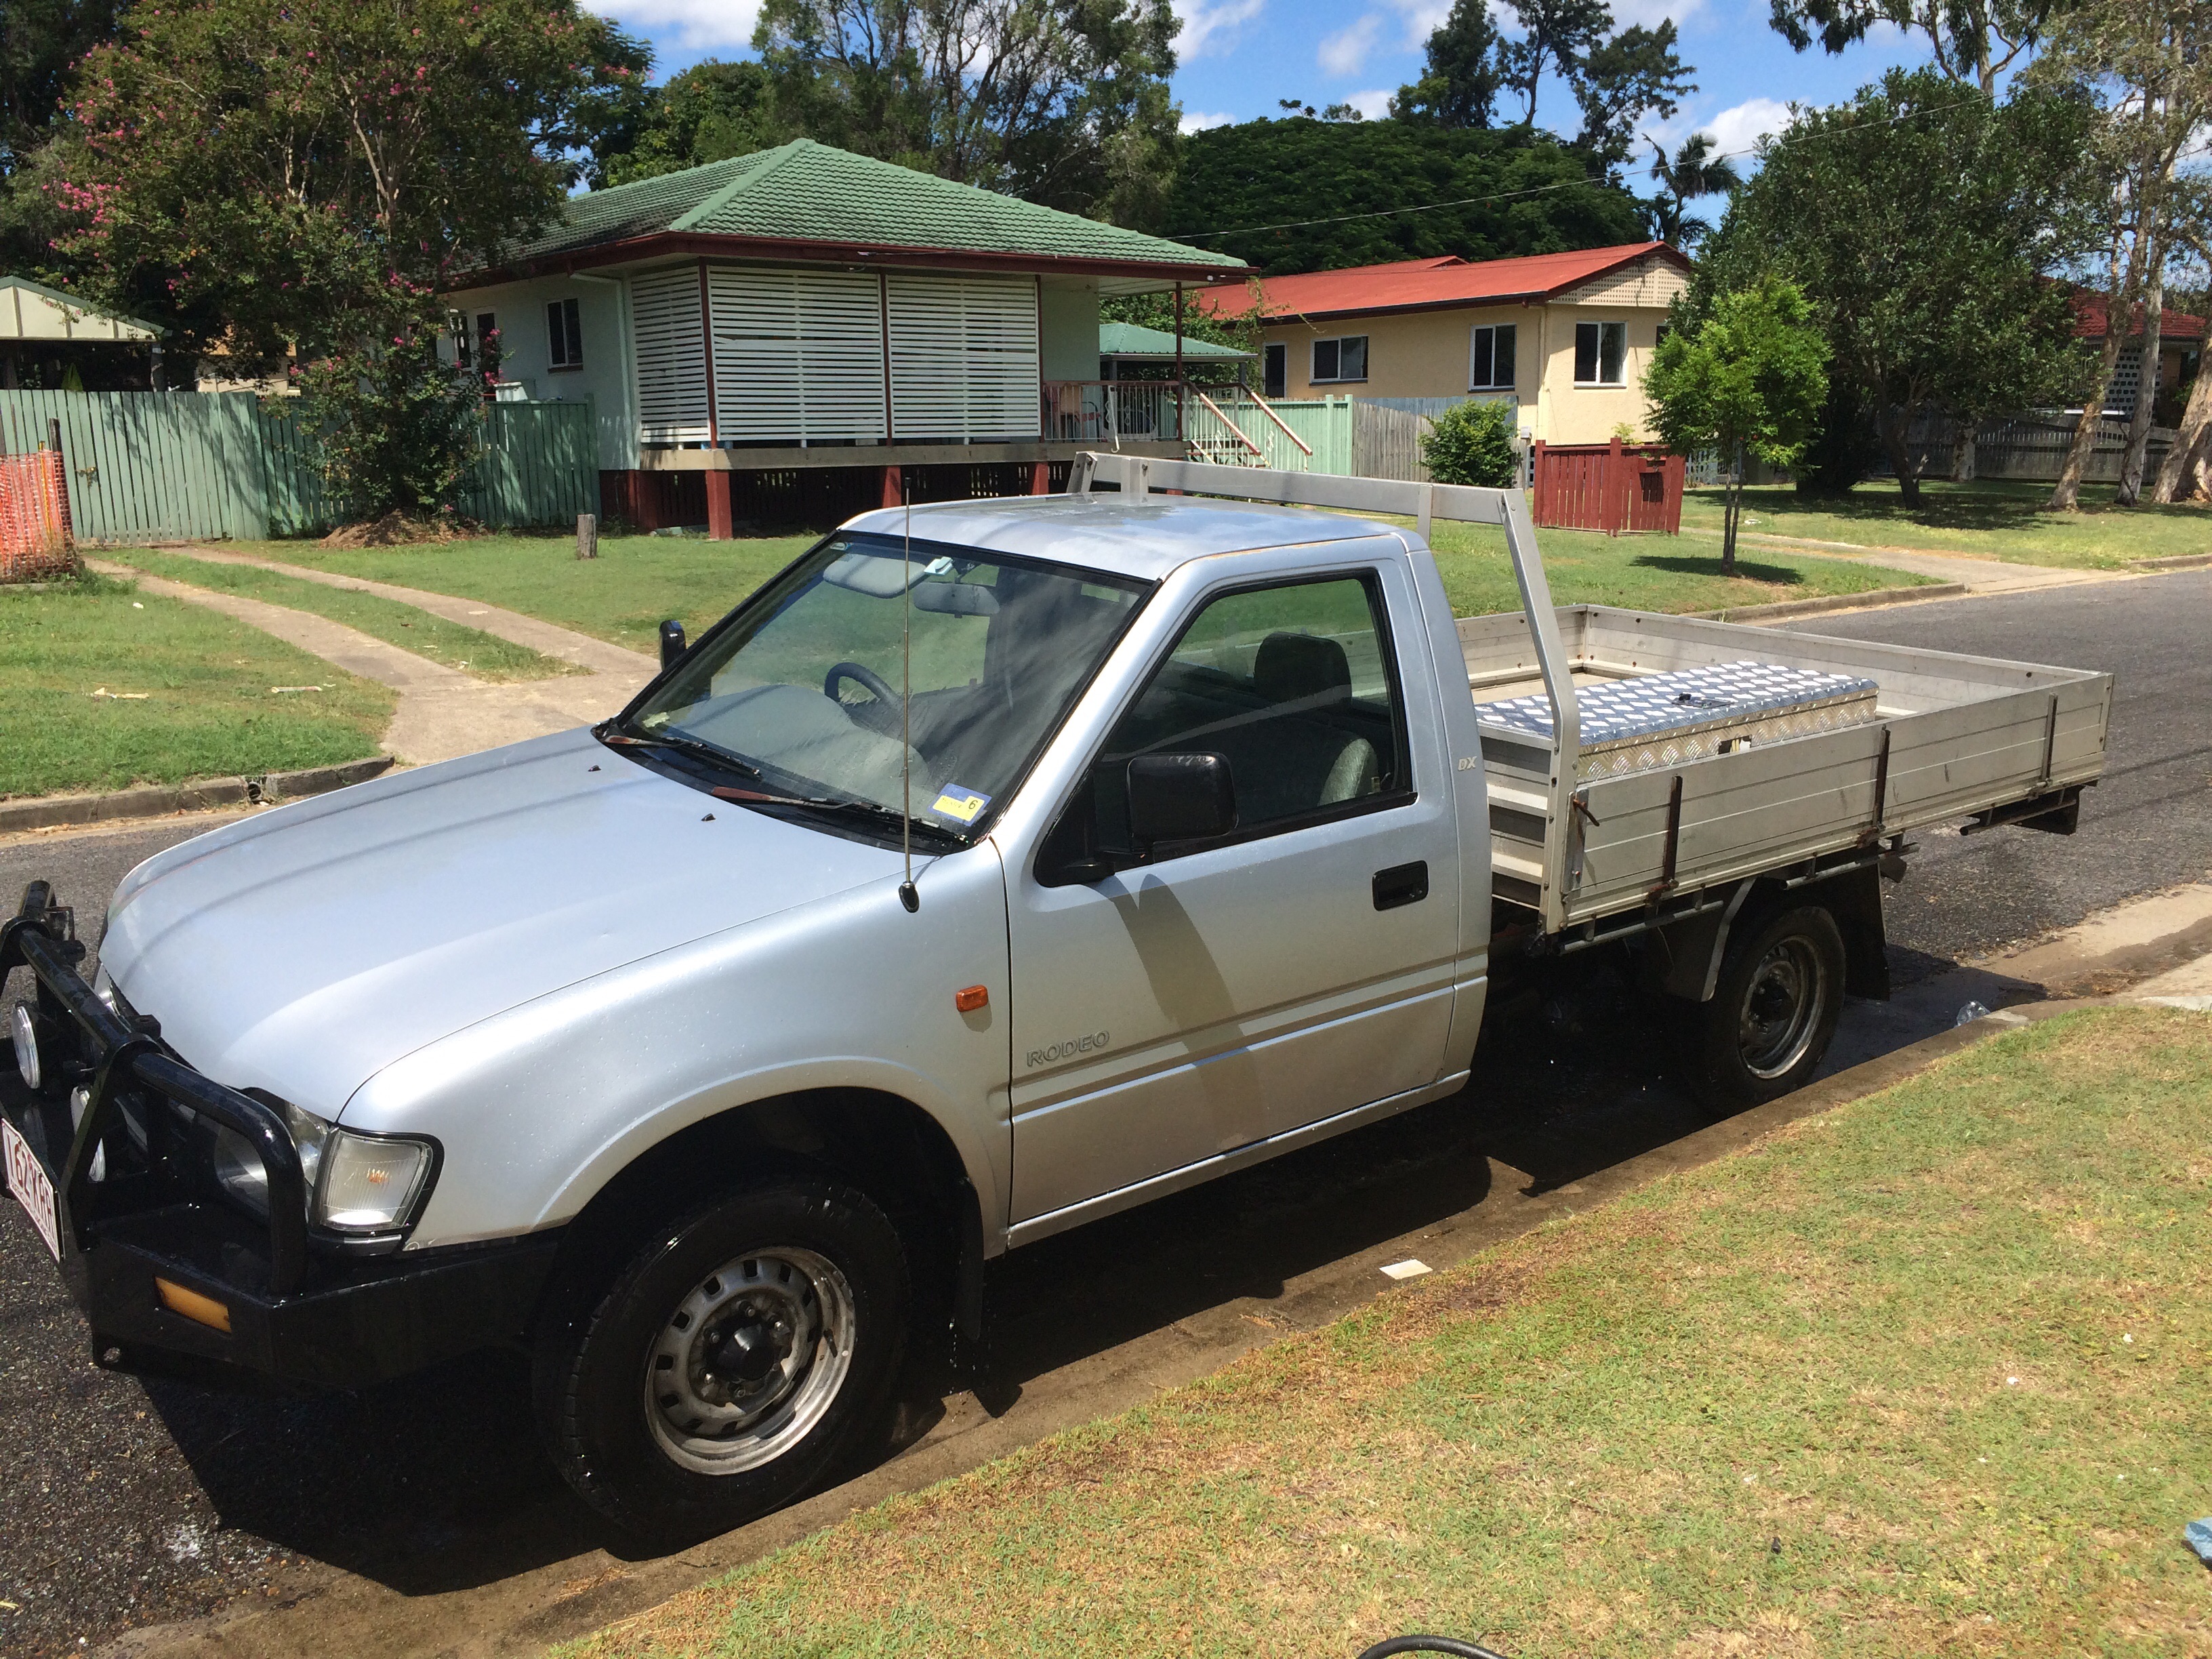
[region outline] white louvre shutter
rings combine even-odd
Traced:
[[[1041,422],[1036,301],[1034,283],[1025,278],[893,273],[888,276],[893,422],[900,441],[932,439],[967,442],[1036,439]]]
[[[885,435],[881,302],[878,280],[872,272],[767,270],[709,266],[718,435],[724,442],[792,443],[876,442]]]
[[[647,445],[703,443],[712,439],[698,271],[696,264],[647,272],[633,278],[629,285],[635,351],[641,442]]]

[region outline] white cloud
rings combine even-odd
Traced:
[[[1711,114],[1702,113],[1698,106],[1705,101],[1695,99],[1668,122],[1650,124],[1640,130],[1639,138],[1657,141],[1671,153],[1693,134],[1702,132],[1714,138],[1714,153],[1733,158],[1740,173],[1748,173],[1757,165],[1750,154],[1762,135],[1779,135],[1791,124],[1787,103],[1760,96]],[[1639,178],[1650,160],[1648,144],[1639,142],[1633,166]]]
[[[656,36],[672,31],[677,45],[686,51],[750,47],[759,12],[759,0],[619,0],[592,9],[632,28]]]
[[[1767,97],[1757,97],[1723,111],[1705,121],[1696,124],[1696,130],[1711,132],[1717,141],[1715,148],[1719,154],[1732,155],[1753,149],[1761,136],[1782,134],[1792,122],[1787,104]]]
[[[1317,51],[1317,61],[1322,69],[1333,76],[1347,76],[1358,74],[1374,48],[1384,20],[1377,14],[1370,11],[1346,29],[1322,40]]]
[[[1358,109],[1365,118],[1372,120],[1383,118],[1389,113],[1389,105],[1393,94],[1389,89],[1376,89],[1349,94],[1344,100]]]
[[[1617,0],[1613,8],[1615,27],[1621,29],[1638,25],[1655,28],[1662,22],[1671,19],[1678,27],[1686,27],[1705,8],[1705,0]]]
[[[1188,134],[1235,124],[1238,118],[1227,112],[1209,113],[1185,112],[1180,115],[1179,129],[1182,133]]]
[[[1399,14],[1404,23],[1406,45],[1414,47],[1425,46],[1428,36],[1445,21],[1450,11],[1452,0],[1384,0],[1390,9]],[[1494,15],[1496,9],[1494,6],[1490,9]]]
[[[1240,27],[1261,13],[1266,0],[1173,0],[1173,10],[1183,25],[1176,40],[1178,58],[1185,63],[1205,54],[1208,50],[1227,50]]]

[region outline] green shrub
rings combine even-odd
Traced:
[[[1512,441],[1516,434],[1512,406],[1501,401],[1469,400],[1435,418],[1421,445],[1423,462],[1436,483],[1508,489],[1516,482],[1516,462]]]

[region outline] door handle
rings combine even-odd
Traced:
[[[1425,898],[1429,891],[1428,866],[1424,860],[1387,868],[1374,874],[1371,885],[1375,909],[1382,911],[1417,902]]]

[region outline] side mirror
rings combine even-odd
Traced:
[[[673,665],[683,655],[687,648],[685,631],[681,622],[672,618],[662,622],[659,629],[660,666],[665,671]]]
[[[1163,842],[1205,840],[1227,834],[1237,827],[1237,817],[1233,781],[1227,757],[1214,752],[1139,754],[1127,763],[1128,818],[1132,840],[1141,848]]]

